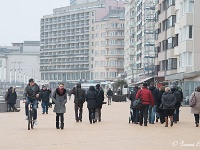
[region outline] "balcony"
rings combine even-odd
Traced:
[[[109,69],[124,69],[124,66],[104,66],[104,68],[108,70]]]
[[[124,36],[111,36],[107,35],[106,37],[105,35],[105,39],[108,39],[106,40],[111,39],[124,39]]]
[[[122,58],[123,60],[124,56],[123,54],[107,54],[103,56],[107,59],[112,58]]]

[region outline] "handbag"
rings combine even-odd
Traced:
[[[141,92],[142,91],[141,89],[139,97],[134,101],[133,102],[133,108],[138,108],[142,107],[142,105]]]
[[[190,107],[194,107],[196,104],[196,100],[195,91],[194,94],[191,98],[190,101]]]

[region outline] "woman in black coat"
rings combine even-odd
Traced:
[[[165,120],[166,124],[165,127],[168,127],[168,117],[169,117],[171,122],[171,126],[173,126],[173,117],[175,109],[176,101],[177,103],[175,95],[171,92],[169,87],[166,87],[165,89],[165,93],[163,93],[161,101],[162,101],[162,109],[164,110]]]
[[[19,112],[21,110],[18,110],[15,106],[17,98],[17,95],[15,91],[15,88],[11,87],[8,93],[7,97],[8,103],[10,107],[9,110],[11,110],[11,107],[15,112]]]
[[[90,86],[88,91],[86,95],[87,107],[89,111],[89,120],[91,125],[93,123],[91,122],[95,123],[95,112],[97,105],[97,95],[95,89],[95,87],[94,86]]]

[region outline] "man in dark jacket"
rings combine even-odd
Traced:
[[[133,110],[133,116],[130,116],[133,118],[131,118],[133,122],[134,120],[134,124],[138,124],[138,120],[139,110],[138,108],[134,108],[133,105],[134,100],[135,102],[137,91],[138,93],[139,87],[137,86],[135,86],[129,97],[130,102],[131,100],[131,105],[130,106]]]
[[[42,106],[43,111],[42,114],[44,114],[46,112],[47,115],[48,113],[49,100],[51,92],[50,90],[45,87],[47,86],[42,86],[41,94]]]
[[[153,96],[154,100],[154,107],[151,107],[150,105],[149,110],[149,122],[150,124],[154,124],[155,119],[155,115],[156,117],[159,115],[156,115],[156,109],[158,102],[157,103],[159,92],[157,88],[156,90],[156,86],[155,88],[154,83],[150,83],[149,89],[151,92]]]
[[[75,116],[76,122],[80,122],[78,121],[82,122],[82,116],[83,108],[83,104],[85,101],[85,90],[81,89],[81,84],[77,84],[77,87],[72,90],[71,93],[72,95],[73,93],[75,97],[74,98],[74,102]]]
[[[171,88],[171,92],[175,95],[176,99],[175,111],[174,116],[174,123],[177,123],[179,120],[179,111],[181,104],[181,103],[183,100],[183,95],[182,91],[179,90],[177,86],[177,82],[173,82],[172,85],[174,87]]]
[[[143,119],[144,117],[144,126],[147,126],[147,122],[148,112],[149,106],[150,104],[153,108],[154,104],[154,101],[153,96],[150,90],[147,89],[147,83],[144,83],[143,86],[143,88],[137,92],[136,96],[136,100],[137,98],[141,98],[142,102],[142,107],[140,109],[140,126],[142,126],[143,124]]]
[[[29,79],[29,83],[28,84],[25,88],[24,93],[24,99],[26,103],[25,104],[25,108],[26,120],[28,120],[28,107],[29,103],[33,103],[33,111],[34,109],[33,119],[36,126],[37,124],[37,106],[38,102],[41,92],[39,86],[35,83],[33,79]]]
[[[113,92],[110,87],[107,92],[108,101],[108,105],[111,105],[111,101],[113,94]]]
[[[97,106],[95,114],[95,121],[99,120],[97,121],[101,122],[101,111],[104,100],[104,92],[101,88],[99,84],[97,84],[96,87],[97,101]]]

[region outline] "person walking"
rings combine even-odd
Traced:
[[[34,112],[33,117],[34,123],[35,125],[39,124],[37,122],[37,111],[38,101],[41,94],[41,91],[39,87],[35,82],[34,79],[29,79],[29,83],[28,84],[25,88],[24,93],[25,111],[26,116],[26,120],[28,120],[28,105],[31,103],[33,103],[33,110]]]
[[[178,89],[177,84],[177,82],[173,82],[172,85],[174,87],[171,88],[171,92],[175,95],[177,103],[176,101],[175,109],[174,118],[174,123],[177,123],[179,120],[179,111],[181,104],[181,103],[183,100],[183,95],[182,91]]]
[[[192,100],[195,95],[195,101],[196,99],[195,106],[193,107],[191,107],[191,113],[194,114],[195,121],[196,127],[199,127],[199,121],[200,107],[200,86],[199,86],[195,89],[197,90],[193,92],[190,97],[190,102]]]
[[[76,122],[80,122],[78,121],[82,122],[82,121],[83,105],[85,101],[85,90],[81,89],[81,84],[77,84],[76,88],[73,88],[75,89],[71,91],[71,94],[74,94],[74,102],[75,118]]]
[[[138,86],[135,86],[129,97],[129,99],[131,102],[130,108],[133,109],[133,116],[131,117],[134,117],[130,119],[135,122],[134,123],[134,124],[138,124],[139,120],[138,119],[139,113],[139,109],[134,107],[133,106],[133,102],[135,101],[137,92],[138,92],[139,88]]]
[[[153,82],[151,82],[149,88],[149,89],[151,92],[153,96],[154,100],[154,107],[151,107],[151,104],[149,107],[149,122],[150,124],[154,124],[155,118],[156,116],[156,119],[158,115],[156,113],[156,108],[158,104],[157,99],[158,101],[158,96],[159,92],[157,88],[156,90],[156,87],[155,87]]]
[[[150,104],[153,108],[154,106],[154,101],[153,96],[150,90],[147,89],[147,83],[143,83],[143,88],[137,92],[136,97],[136,99],[141,98],[142,102],[142,106],[139,110],[140,114],[139,120],[140,118],[140,126],[142,126],[143,125],[143,121],[144,122],[144,126],[147,126],[147,122],[148,114],[149,106]]]
[[[107,92],[108,101],[108,105],[112,105],[111,104],[113,93],[113,92],[110,87]]]
[[[15,106],[17,98],[17,94],[16,93],[15,88],[11,87],[8,92],[7,98],[8,102],[7,102],[9,106],[9,112],[11,109],[11,107],[13,111],[18,112],[21,110],[18,110]]]
[[[165,121],[164,110],[159,108],[161,107],[160,106],[162,103],[161,99],[163,94],[165,91],[165,87],[163,86],[162,85],[159,89],[158,97],[157,102],[157,111],[159,115],[160,122],[162,125]],[[155,121],[158,122],[158,120]]]
[[[45,114],[45,111],[47,115],[48,114],[48,110],[50,98],[51,90],[47,89],[47,87],[43,85],[42,87],[41,94],[42,108],[42,114]]]
[[[97,122],[95,120],[95,112],[97,105],[97,92],[96,94],[95,88],[94,86],[90,86],[88,91],[87,92],[86,96],[87,106],[89,113],[89,118],[90,124]]]
[[[62,83],[60,83],[58,88],[55,88],[57,89],[53,92],[52,96],[52,100],[55,104],[53,112],[54,111],[56,114],[56,129],[62,129],[63,131],[64,127],[64,113],[66,112],[66,108],[65,104],[67,103],[67,92],[65,88],[64,89],[64,84]]]
[[[161,109],[165,110],[164,111],[165,119],[165,127],[168,127],[168,117],[169,117],[171,122],[170,125],[172,128],[173,124],[173,118],[176,102],[177,102],[176,99],[175,95],[171,92],[169,87],[166,87],[165,90],[165,92],[163,93],[161,101],[162,101]]]
[[[95,115],[95,121],[99,120],[97,121],[101,122],[101,111],[104,100],[104,92],[101,88],[99,84],[97,84],[96,87],[97,101],[97,105]]]

